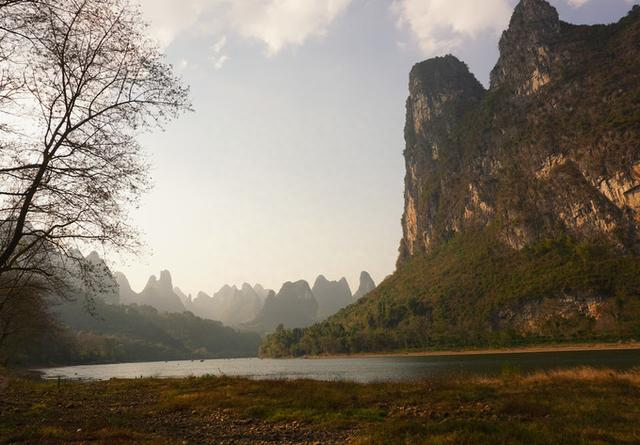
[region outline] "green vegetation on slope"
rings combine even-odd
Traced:
[[[508,248],[496,239],[491,230],[466,232],[441,245],[431,255],[414,257],[370,294],[323,323],[304,329],[289,330],[279,329],[263,341],[261,354],[273,357],[418,349],[439,349],[451,347],[506,346],[535,343],[583,340],[613,340],[640,337],[640,259],[632,255],[626,255],[604,242],[578,241],[568,237],[542,241],[520,251]]]
[[[640,432],[640,373],[605,370],[579,369],[525,375],[506,370],[497,378],[462,377],[401,384],[368,384],[304,381],[258,381],[214,377],[173,380],[145,379],[82,383],[63,382],[60,387],[56,383],[11,379],[5,383],[0,401],[0,444],[52,444],[75,443],[118,444],[246,443],[401,444],[587,444],[637,444]]]
[[[199,318],[190,313],[161,313],[149,306],[126,306],[106,304],[100,300],[96,300],[93,308],[89,311],[86,306],[78,302],[65,303],[55,309],[62,326],[58,333],[31,345],[17,344],[14,351],[9,351],[10,364],[15,365],[35,364],[39,365],[58,364],[105,363],[233,357],[256,356],[260,342],[260,335],[253,333],[239,332],[216,321]]]

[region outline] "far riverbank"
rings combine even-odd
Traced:
[[[627,350],[631,351],[635,350],[640,351],[640,342],[634,341],[624,342],[608,343],[604,342],[592,343],[560,344],[536,345],[519,347],[499,348],[465,349],[460,349],[425,351],[387,352],[320,355],[306,356],[303,358],[312,360],[317,359],[337,359],[360,358],[399,357],[439,357],[462,356],[487,355],[499,355],[533,353],[572,352],[603,351],[616,351]]]

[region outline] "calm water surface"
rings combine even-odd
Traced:
[[[621,351],[604,351],[494,354],[467,356],[427,357],[392,357],[325,359],[300,359],[278,360],[251,358],[243,359],[219,359],[200,361],[185,361],[130,363],[103,365],[77,366],[43,369],[46,378],[103,380],[117,378],[159,377],[163,378],[214,375],[238,376],[259,379],[311,379],[315,380],[368,382],[383,381],[408,381],[459,374],[496,375],[507,369],[516,369],[524,372],[581,366],[602,367],[618,369],[629,369],[640,366],[640,351],[636,350]]]

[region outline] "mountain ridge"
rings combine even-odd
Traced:
[[[270,356],[529,343],[603,338],[624,339],[640,333],[640,264],[638,242],[640,231],[640,54],[640,7],[636,6],[616,24],[588,26],[563,23],[554,8],[544,0],[520,0],[500,41],[500,57],[492,73],[490,89],[485,90],[462,62],[450,55],[421,62],[411,69],[405,131],[406,149],[405,207],[402,222],[403,231],[396,272],[365,297],[324,322],[300,331],[281,332],[264,340],[262,354]]]
[[[277,294],[259,284],[253,285],[244,282],[241,286],[225,284],[213,295],[200,291],[194,296],[188,295],[172,283],[171,274],[167,271],[163,271],[158,279],[155,275],[149,278],[143,291],[136,293],[132,288],[126,276],[120,272],[113,273],[114,279],[119,288],[119,300],[124,304],[135,304],[153,307],[161,312],[180,313],[187,311],[205,319],[220,321],[226,325],[246,330],[256,329],[261,332],[271,331],[280,324],[290,327],[303,327],[324,319],[351,303],[353,299],[348,281],[344,277],[336,281],[330,281],[323,275],[318,275],[314,285],[315,292],[310,287],[310,294],[303,288],[294,286],[295,282],[286,283],[285,290],[291,294],[287,298],[292,299],[294,294],[302,300],[311,300],[311,295],[315,304],[301,303],[307,308],[297,314],[301,319],[296,320],[289,315],[286,305],[282,306],[276,298]],[[374,288],[375,284],[368,273],[363,270],[358,295],[362,296]],[[281,306],[279,315],[274,308],[267,308],[268,316],[263,314],[269,296],[269,305]],[[292,287],[298,290],[291,291]]]

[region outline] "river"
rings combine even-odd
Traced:
[[[239,359],[215,359],[209,360],[131,363],[61,367],[42,369],[45,378],[100,380],[115,378],[129,378],[156,377],[160,378],[221,375],[262,379],[308,379],[330,381],[376,382],[381,381],[401,382],[463,374],[485,375],[489,376],[507,372],[526,372],[585,366],[599,368],[610,368],[621,370],[640,367],[640,350],[600,350],[598,351],[517,353],[505,354],[462,355],[456,356],[366,357],[321,359],[290,359],[278,360],[253,358]]]

